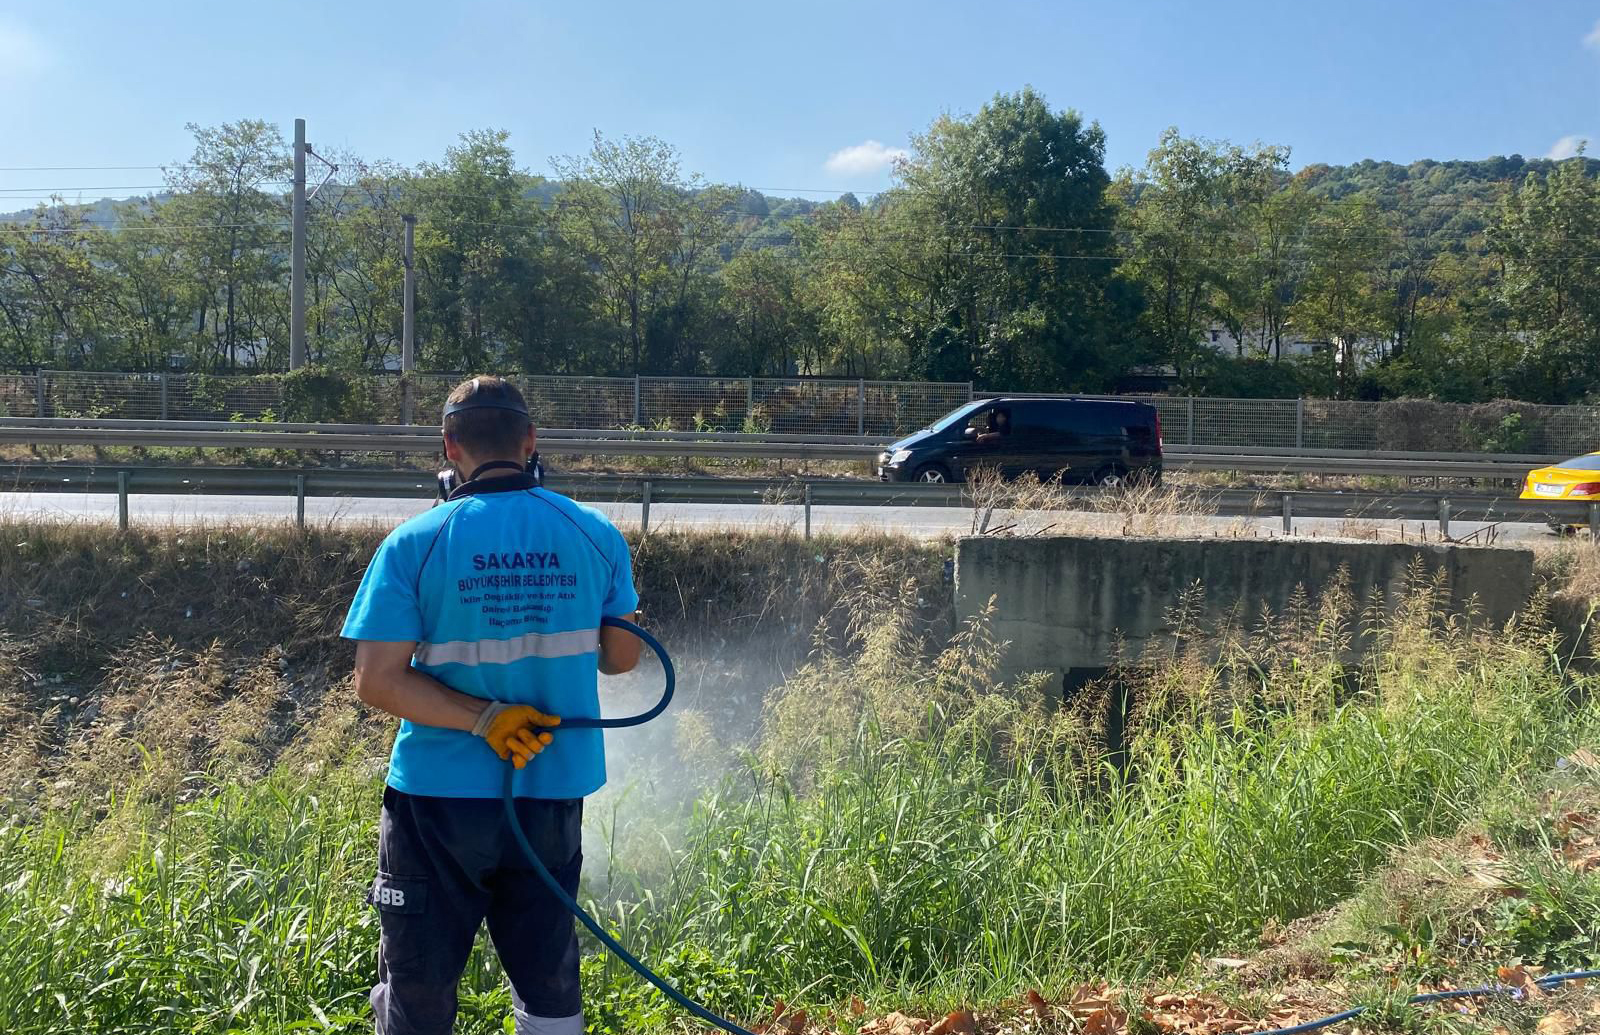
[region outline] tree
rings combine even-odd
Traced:
[[[180,256],[196,323],[196,340],[208,353],[195,356],[203,365],[236,368],[242,350],[257,364],[286,348],[287,322],[285,263],[289,243],[288,212],[282,187],[290,173],[290,158],[279,129],[261,120],[244,120],[211,128],[188,125],[195,138],[195,149],[187,162],[168,171],[167,182],[174,197],[160,208],[160,223],[173,229],[167,238]]]
[[[1166,130],[1141,171],[1120,176],[1115,189],[1126,234],[1124,274],[1140,286],[1145,303],[1142,323],[1158,354],[1172,364],[1182,382],[1195,388],[1209,351],[1202,339],[1213,323],[1222,323],[1239,339],[1260,326],[1263,337],[1280,341],[1285,323],[1284,309],[1295,269],[1295,253],[1303,204],[1295,197],[1279,199],[1276,182],[1287,166],[1288,149],[1264,145],[1249,149],[1216,141],[1182,137],[1175,127]]]
[[[1362,351],[1382,337],[1388,303],[1380,288],[1379,272],[1391,241],[1373,203],[1363,196],[1354,196],[1343,201],[1322,205],[1309,224],[1307,274],[1291,312],[1301,332],[1329,341],[1335,381],[1345,392],[1353,385],[1362,361],[1371,357]]]
[[[1030,87],[1016,94],[999,94],[970,118],[942,117],[914,140],[911,155],[897,168],[900,186],[866,224],[882,226],[893,266],[907,282],[900,294],[920,296],[903,331],[911,371],[999,385],[1035,388],[1100,387],[1131,357],[1120,338],[1118,299],[1109,287],[1118,260],[1112,243],[1114,213],[1107,199],[1103,131],[1073,111],[1055,111]]]
[[[607,315],[614,329],[617,357],[614,368],[637,374],[645,370],[647,339],[655,333],[654,357],[667,363],[680,362],[695,291],[705,285],[710,261],[728,235],[737,195],[726,189],[708,190],[698,175],[684,177],[676,149],[652,136],[609,141],[597,131],[587,156],[558,159],[554,165],[564,180],[555,218],[562,240],[580,251],[597,270]]]
[[[1510,331],[1522,341],[1547,397],[1570,401],[1600,388],[1600,262],[1595,253],[1600,237],[1600,185],[1586,173],[1582,159],[1564,162],[1550,175],[1529,177],[1518,191],[1508,194],[1490,235],[1491,248],[1504,265],[1497,296],[1506,308]]]

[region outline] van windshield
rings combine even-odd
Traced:
[[[959,424],[963,424],[974,414],[990,404],[990,400],[984,399],[971,402],[946,415],[930,426],[926,430],[937,432],[943,432]]]

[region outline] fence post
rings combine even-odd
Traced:
[[[648,533],[652,490],[652,484],[651,480],[644,480],[642,485],[641,530],[641,534]]]
[[[865,398],[864,379],[858,379],[857,404],[857,433],[860,437],[865,434]],[[809,527],[809,511],[808,513],[808,529]]]
[[[745,412],[747,417],[753,412],[754,406],[754,376],[746,378],[747,395]]]
[[[1441,538],[1449,538],[1450,532],[1451,506],[1448,498],[1440,498],[1438,502],[1438,519]]]
[[[36,416],[42,418],[47,416],[46,409],[46,374],[42,368],[37,372],[36,387]]]
[[[640,376],[636,374],[633,378],[633,416],[632,423],[636,426],[642,426],[641,417],[641,381]]]
[[[296,524],[298,528],[304,529],[305,525],[306,493],[306,476],[302,473],[295,476],[296,503]]]
[[[118,498],[118,526],[120,531],[127,531],[129,527],[129,472],[120,470],[117,474]]]
[[[966,385],[967,402],[971,402],[974,397],[974,382],[968,381]]]
[[[1195,398],[1189,395],[1186,399],[1186,445],[1195,446]]]
[[[812,495],[811,486],[808,481],[803,488],[804,522],[804,536],[807,541],[811,540],[812,518]],[[1591,503],[1591,507],[1596,506]]]
[[[1592,544],[1597,541],[1597,534],[1600,534],[1600,502],[1590,502],[1587,506],[1588,530]]]
[[[1293,498],[1291,493],[1286,492],[1282,494],[1281,506],[1282,508],[1282,526],[1284,534],[1292,534],[1293,511],[1292,498]]]
[[[1295,429],[1295,446],[1296,450],[1304,448],[1304,396],[1296,398]]]
[[[160,376],[160,419],[164,421],[169,420],[169,374],[163,371]]]

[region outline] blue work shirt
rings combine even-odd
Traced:
[[[455,690],[488,700],[531,705],[554,716],[598,716],[598,636],[601,617],[630,615],[638,606],[628,549],[620,532],[600,512],[542,488],[474,494],[439,506],[400,525],[380,545],[358,589],[341,633],[348,639],[416,643],[413,666]],[[466,732],[423,725],[403,720],[391,754],[387,784],[402,792],[427,796],[494,798],[502,793],[505,764],[482,739]],[[572,798],[590,795],[605,783],[603,736],[600,730],[557,730],[550,745],[516,775],[516,794],[533,798]]]

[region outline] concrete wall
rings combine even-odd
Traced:
[[[1214,624],[1255,624],[1264,607],[1281,614],[1300,585],[1315,599],[1342,568],[1348,568],[1351,590],[1363,605],[1380,593],[1391,604],[1404,592],[1414,562],[1420,559],[1428,572],[1446,572],[1451,610],[1466,611],[1469,601],[1484,621],[1501,624],[1525,607],[1531,594],[1533,556],[1531,550],[1310,539],[1144,538],[1061,536],[1030,538],[968,537],[958,540],[955,567],[956,613],[962,621],[980,612],[992,596],[996,598],[995,636],[1010,643],[1004,664],[1009,675],[1046,670],[1098,669],[1138,656],[1149,642],[1172,634],[1166,622],[1181,593],[1197,581],[1204,587],[1202,617]]]

